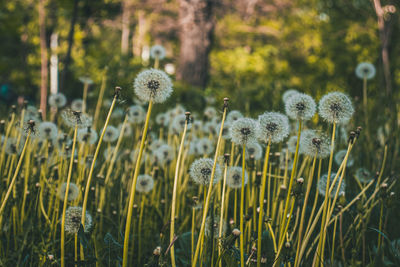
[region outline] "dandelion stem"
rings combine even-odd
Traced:
[[[218,237],[220,241],[222,238],[222,233],[224,218],[224,203],[225,197],[226,183],[228,164],[228,160],[226,160],[225,163],[224,172],[222,189],[221,206],[220,216],[219,227]],[[221,255],[221,246],[218,246],[218,257],[222,256]],[[222,262],[219,262],[219,266],[222,267]]]
[[[65,191],[63,206],[61,225],[61,267],[65,267],[65,222],[66,210],[68,202],[68,198],[70,182],[72,174],[73,165],[74,159],[75,149],[77,133],[78,126],[76,123],[74,131],[74,136],[72,146],[71,155],[68,172]]]
[[[244,230],[243,226],[244,220],[244,196],[245,192],[244,188],[245,186],[244,182],[245,178],[245,156],[246,146],[244,143],[242,153],[242,173],[241,186],[240,205],[240,221],[239,219],[240,225],[240,232],[242,233],[240,236],[240,257],[241,267],[244,267],[245,263],[244,256]]]
[[[127,213],[127,216],[125,228],[124,244],[123,253],[123,262],[122,266],[124,267],[128,266],[128,252],[130,233],[131,224],[133,208],[134,199],[136,188],[137,178],[139,174],[140,169],[140,165],[145,144],[149,122],[153,104],[152,100],[149,101],[148,109],[145,122],[140,144],[138,156],[136,160],[136,163],[130,191],[130,195]]]
[[[268,166],[270,150],[271,142],[271,140],[269,139],[265,153],[264,161],[263,170],[261,181],[260,197],[259,202],[260,207],[259,212],[258,224],[257,239],[257,267],[261,267],[261,252],[262,246],[261,248],[262,240],[262,227],[264,219],[263,210],[264,212],[264,199],[265,195],[266,179],[266,175]]]
[[[213,183],[215,172],[218,157],[219,153],[224,123],[226,118],[227,106],[224,106],[224,109],[220,128],[219,135],[217,141],[217,145],[216,147],[214,159],[213,166],[210,178],[210,182],[206,199],[205,206],[203,210],[202,222],[201,225],[197,244],[196,246],[195,255],[192,262],[192,267],[196,267],[196,265],[199,255],[201,245],[202,246],[204,234],[205,224],[209,203],[210,200],[213,187]]]
[[[85,221],[87,204],[90,187],[91,180],[93,176],[94,168],[100,149],[106,129],[110,120],[111,114],[113,110],[116,103],[117,98],[117,94],[115,94],[115,95],[108,113],[102,132],[98,141],[94,156],[93,157],[91,165],[89,172],[85,190],[82,208],[81,224],[82,222],[83,228],[85,225]],[[80,252],[81,260],[85,259],[84,258],[84,252],[82,244],[80,247]]]
[[[176,201],[177,187],[179,175],[179,171],[181,160],[184,145],[185,139],[188,123],[188,118],[185,122],[184,129],[181,137],[181,141],[178,154],[176,163],[174,180],[173,191],[172,199],[171,216],[170,237],[170,243],[172,243],[175,237],[175,232],[174,234],[175,226],[175,217]],[[171,259],[171,263],[172,267],[176,266],[175,260],[174,245],[172,245],[170,249]]]

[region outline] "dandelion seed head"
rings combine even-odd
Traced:
[[[225,139],[229,139],[231,138],[230,131],[231,124],[228,122],[224,122],[224,125],[222,131],[222,137]],[[219,133],[219,132],[221,128],[221,123],[218,124],[218,128],[217,132]]]
[[[71,183],[69,184],[68,197],[68,201],[74,201],[79,195],[79,188],[75,183]],[[63,183],[59,188],[57,194],[58,198],[63,201],[64,200],[66,191],[67,183]]]
[[[15,138],[8,138],[5,149],[5,153],[9,155],[16,155],[21,153],[22,151],[22,149],[21,140],[17,147],[17,139]]]
[[[153,45],[150,49],[150,56],[151,58],[156,59],[156,58],[160,60],[164,59],[166,54],[165,48],[161,45]]]
[[[248,118],[240,118],[232,123],[230,128],[230,132],[232,141],[233,142],[240,145],[246,145],[246,144],[255,142],[259,125],[258,126],[258,122],[252,119]]]
[[[300,92],[294,89],[289,89],[287,90],[283,93],[282,98],[283,102],[286,103],[289,98],[298,93]]]
[[[71,103],[71,109],[74,111],[80,111],[78,112],[82,111],[83,105],[83,100],[81,99],[74,99]]]
[[[214,150],[213,142],[210,139],[206,138],[202,138],[196,141],[196,143],[197,153],[200,155],[207,155],[211,154]]]
[[[38,136],[43,140],[54,140],[57,138],[58,132],[58,130],[57,125],[51,122],[43,122],[39,124],[38,129]]]
[[[314,99],[310,96],[306,94],[301,93],[297,93],[289,97],[285,103],[285,109],[286,113],[291,119],[298,120],[306,121],[311,119],[314,115],[316,111],[316,105]]]
[[[192,179],[198,184],[205,185],[209,185],[211,178],[212,170],[214,161],[212,159],[208,158],[203,158],[195,160],[192,164],[190,168],[190,172],[189,172]],[[213,180],[213,184],[216,184],[221,178],[222,173],[220,167],[217,163],[215,170],[215,172]]]
[[[217,124],[213,121],[210,121],[206,122],[203,126],[203,132],[207,134],[217,135],[215,134],[217,134],[218,124]]]
[[[206,219],[205,224],[205,234],[208,238],[209,237],[213,234],[214,239],[219,237],[220,219],[220,217],[218,216],[214,216],[213,218],[210,216],[209,215]],[[221,236],[224,236],[227,229],[227,225],[225,221],[223,221],[222,229],[222,233]]]
[[[143,107],[138,105],[133,105],[129,107],[127,111],[128,120],[130,123],[137,124],[144,122],[146,115],[146,113]]]
[[[159,139],[154,139],[156,140],[152,140],[149,147],[149,150],[154,153],[155,151],[163,145],[166,143],[164,141]]]
[[[249,143],[246,147],[246,156],[245,154],[246,159],[250,159],[251,156],[253,156],[255,160],[257,160],[261,159],[262,155],[262,148],[260,144],[256,142],[252,143]]]
[[[79,129],[77,133],[77,139],[79,143],[87,143],[91,145],[95,144],[98,138],[98,134],[97,133],[94,129],[90,128],[81,128],[83,129]]]
[[[326,192],[326,186],[327,182],[328,174],[325,174],[320,177],[320,178],[317,185],[318,191],[322,196],[325,196]],[[339,183],[340,178],[339,176],[335,183],[332,191],[330,197],[332,198],[335,196]],[[338,196],[344,195],[345,193],[345,186],[346,188],[345,180],[343,179],[340,187]],[[333,181],[336,175],[336,173],[332,172],[331,174],[329,186],[331,187]]]
[[[368,62],[362,62],[357,65],[355,72],[357,77],[361,79],[367,79],[367,80],[371,79],[375,76],[376,72],[375,66],[372,64]]]
[[[313,157],[317,154],[318,159],[319,158],[325,158],[329,156],[330,154],[330,140],[328,136],[322,132],[321,131],[309,130],[304,130],[301,135],[300,142],[300,149],[304,154],[308,156]]]
[[[216,117],[217,115],[217,110],[213,107],[209,107],[211,106],[207,107],[206,107],[204,111],[204,114],[207,119],[212,119]]]
[[[335,163],[339,166],[341,165],[347,153],[347,151],[348,150],[344,149],[337,152],[336,153],[334,157]],[[348,158],[346,166],[349,167],[353,166],[354,162],[353,156],[350,153]]]
[[[354,112],[354,109],[350,100],[349,97],[342,93],[338,92],[332,92],[327,94],[322,97],[319,103],[319,113],[322,118],[326,121],[330,123],[344,124],[348,122],[351,118]]]
[[[133,132],[132,126],[131,125],[127,123],[126,125],[125,123],[124,129],[123,136],[126,137],[132,136]],[[120,123],[118,126],[118,131],[120,132],[122,129],[123,123]]]
[[[106,129],[104,134],[103,139],[106,142],[114,142],[118,139],[119,135],[119,131],[116,127],[109,125],[108,125]]]
[[[157,115],[155,120],[158,125],[163,126],[167,126],[170,120],[169,121],[169,116],[165,113],[161,113],[157,114]]]
[[[170,79],[166,73],[160,70],[154,69],[149,69],[143,71],[139,73],[134,82],[134,90],[139,99],[148,103],[151,99],[155,103],[160,103],[164,102],[171,94],[173,90],[172,87],[172,83]]]
[[[186,122],[187,118],[185,114],[180,114],[182,115],[177,115],[173,120],[171,125],[171,129],[174,133],[178,134],[184,131],[184,129]],[[191,128],[191,124],[190,123],[187,125],[187,129],[189,129]]]
[[[136,191],[142,193],[147,193],[151,191],[153,189],[154,185],[154,181],[151,175],[143,174],[138,176],[137,181],[136,187]]]
[[[55,93],[57,94],[51,94],[48,101],[50,106],[56,108],[61,108],[65,106],[67,102],[67,100],[64,94],[60,93]]]
[[[259,140],[264,142],[268,142],[268,140],[271,140],[271,143],[278,143],[284,140],[289,134],[289,121],[286,115],[276,112],[266,112],[258,117],[258,122],[260,126],[257,135]]]
[[[92,123],[92,118],[86,114],[82,113],[78,111],[74,111],[69,109],[63,111],[61,115],[65,124],[69,127],[74,128],[76,124],[79,129],[86,128],[90,127]]]
[[[79,76],[79,81],[83,83],[84,84],[90,85],[94,83],[92,79],[90,77],[86,76],[81,76],[80,78]]]
[[[374,179],[374,178],[369,171],[365,168],[361,167],[362,168],[358,168],[355,173],[355,177],[361,182],[363,183],[367,183]]]
[[[236,167],[238,166],[234,167],[229,167],[227,171],[227,178],[226,182],[229,187],[235,189],[241,188],[242,184],[242,167]],[[245,172],[244,181],[244,185],[246,185],[248,181],[248,174],[246,170]]]
[[[236,110],[233,110],[231,111],[227,114],[226,121],[230,123],[231,123],[239,119],[244,117],[240,111]]]
[[[82,207],[70,207],[66,209],[65,220],[65,232],[69,233],[70,234],[74,234],[78,233],[81,224],[82,212]],[[85,217],[85,221],[84,232],[89,232],[92,226],[92,216],[86,211]]]
[[[166,144],[162,144],[153,154],[154,158],[159,165],[163,165],[170,162],[174,159],[174,152],[172,148],[168,145]]]
[[[287,147],[290,153],[295,153],[296,151],[297,140],[297,136],[291,136],[287,142]],[[299,150],[299,153],[303,152]]]

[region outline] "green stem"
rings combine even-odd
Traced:
[[[265,194],[266,180],[266,176],[269,158],[271,142],[271,140],[269,139],[265,154],[263,169],[262,177],[261,179],[261,183],[260,200],[259,198],[260,205],[258,222],[257,241],[257,267],[261,267],[261,258],[262,230],[263,221],[264,201]]]
[[[243,147],[242,156],[242,175],[241,186],[240,205],[240,221],[239,219],[240,225],[240,233],[241,231],[240,238],[240,259],[241,267],[244,267],[245,263],[244,258],[244,230],[243,226],[244,216],[244,196],[245,190],[244,192],[245,183],[244,185],[245,175],[245,156],[246,146],[244,143]]]
[[[127,218],[125,228],[124,244],[123,253],[123,267],[128,266],[128,252],[131,221],[132,220],[133,206],[136,188],[137,178],[139,174],[140,169],[140,165],[145,144],[145,140],[147,135],[148,127],[151,113],[153,104],[152,100],[150,100],[147,113],[144,127],[140,145],[139,149],[139,153],[137,158],[133,177],[130,191],[130,195],[127,213]]]

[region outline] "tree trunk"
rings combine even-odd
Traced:
[[[40,40],[41,62],[41,79],[40,102],[40,108],[42,111],[42,119],[45,120],[46,116],[47,93],[48,72],[47,51],[46,41],[45,22],[45,15],[44,0],[39,0],[38,8],[39,18],[39,28]]]
[[[122,26],[121,45],[121,54],[123,55],[127,55],[129,50],[129,46],[130,26],[131,6],[131,2],[130,0],[126,0],[122,2]]]
[[[208,80],[209,58],[208,58],[212,42],[212,36],[215,23],[213,13],[215,2],[212,0],[180,0],[179,20],[180,28],[180,50],[179,63],[177,73],[177,79],[185,82],[191,85],[205,88]]]
[[[71,60],[71,56],[72,48],[74,40],[74,31],[77,18],[78,10],[78,4],[79,0],[74,0],[73,12],[72,15],[70,24],[70,28],[67,41],[68,43],[68,47],[66,56],[64,64],[64,68],[62,72],[60,87],[64,90],[65,88],[65,83],[68,77],[69,73],[69,67]]]

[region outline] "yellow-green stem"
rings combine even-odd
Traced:
[[[240,205],[240,215],[239,213],[240,218],[239,223],[240,221],[240,259],[241,267],[244,267],[245,263],[244,258],[244,230],[243,226],[244,220],[244,196],[245,190],[244,192],[245,183],[244,185],[245,175],[245,156],[246,146],[244,143],[242,153],[242,173],[241,186]]]
[[[194,259],[193,257],[192,267],[196,267],[196,265],[199,255],[201,245],[202,246],[204,234],[205,224],[209,203],[210,200],[213,187],[213,183],[215,172],[218,157],[219,153],[222,134],[223,129],[226,116],[227,109],[225,106],[224,110],[220,128],[219,135],[217,140],[217,144],[215,152],[213,166],[210,179],[210,182],[206,199],[205,206],[203,210],[202,221],[201,225],[198,239],[196,247],[195,254]]]
[[[171,215],[170,236],[170,243],[172,243],[175,237],[175,231],[174,233],[175,227],[175,220],[176,198],[177,188],[181,158],[183,150],[186,133],[188,124],[188,120],[186,120],[185,123],[184,129],[182,134],[181,141],[177,158],[175,170],[175,175],[174,179],[173,192],[172,200]],[[174,249],[174,245],[170,246],[171,262],[172,267],[176,267]]]
[[[269,139],[265,153],[264,161],[263,170],[261,181],[261,186],[259,204],[260,205],[258,222],[257,241],[257,267],[261,267],[261,258],[262,230],[263,221],[264,201],[266,182],[266,175],[268,166],[270,150],[271,142],[271,140]]]
[[[65,241],[65,220],[66,210],[68,202],[68,198],[70,182],[71,179],[73,166],[75,149],[77,132],[78,127],[76,123],[74,131],[74,136],[72,145],[71,156],[70,160],[69,167],[66,184],[65,193],[64,198],[62,215],[61,226],[61,267],[65,267],[65,245],[64,247]]]
[[[145,144],[145,139],[146,139],[149,122],[153,104],[152,100],[150,99],[149,104],[142,136],[139,149],[139,153],[137,158],[133,177],[130,191],[130,195],[127,213],[127,216],[125,228],[124,244],[123,253],[123,267],[128,266],[128,254],[129,240],[132,216],[134,199],[137,180],[138,175],[139,175],[141,159]]]

